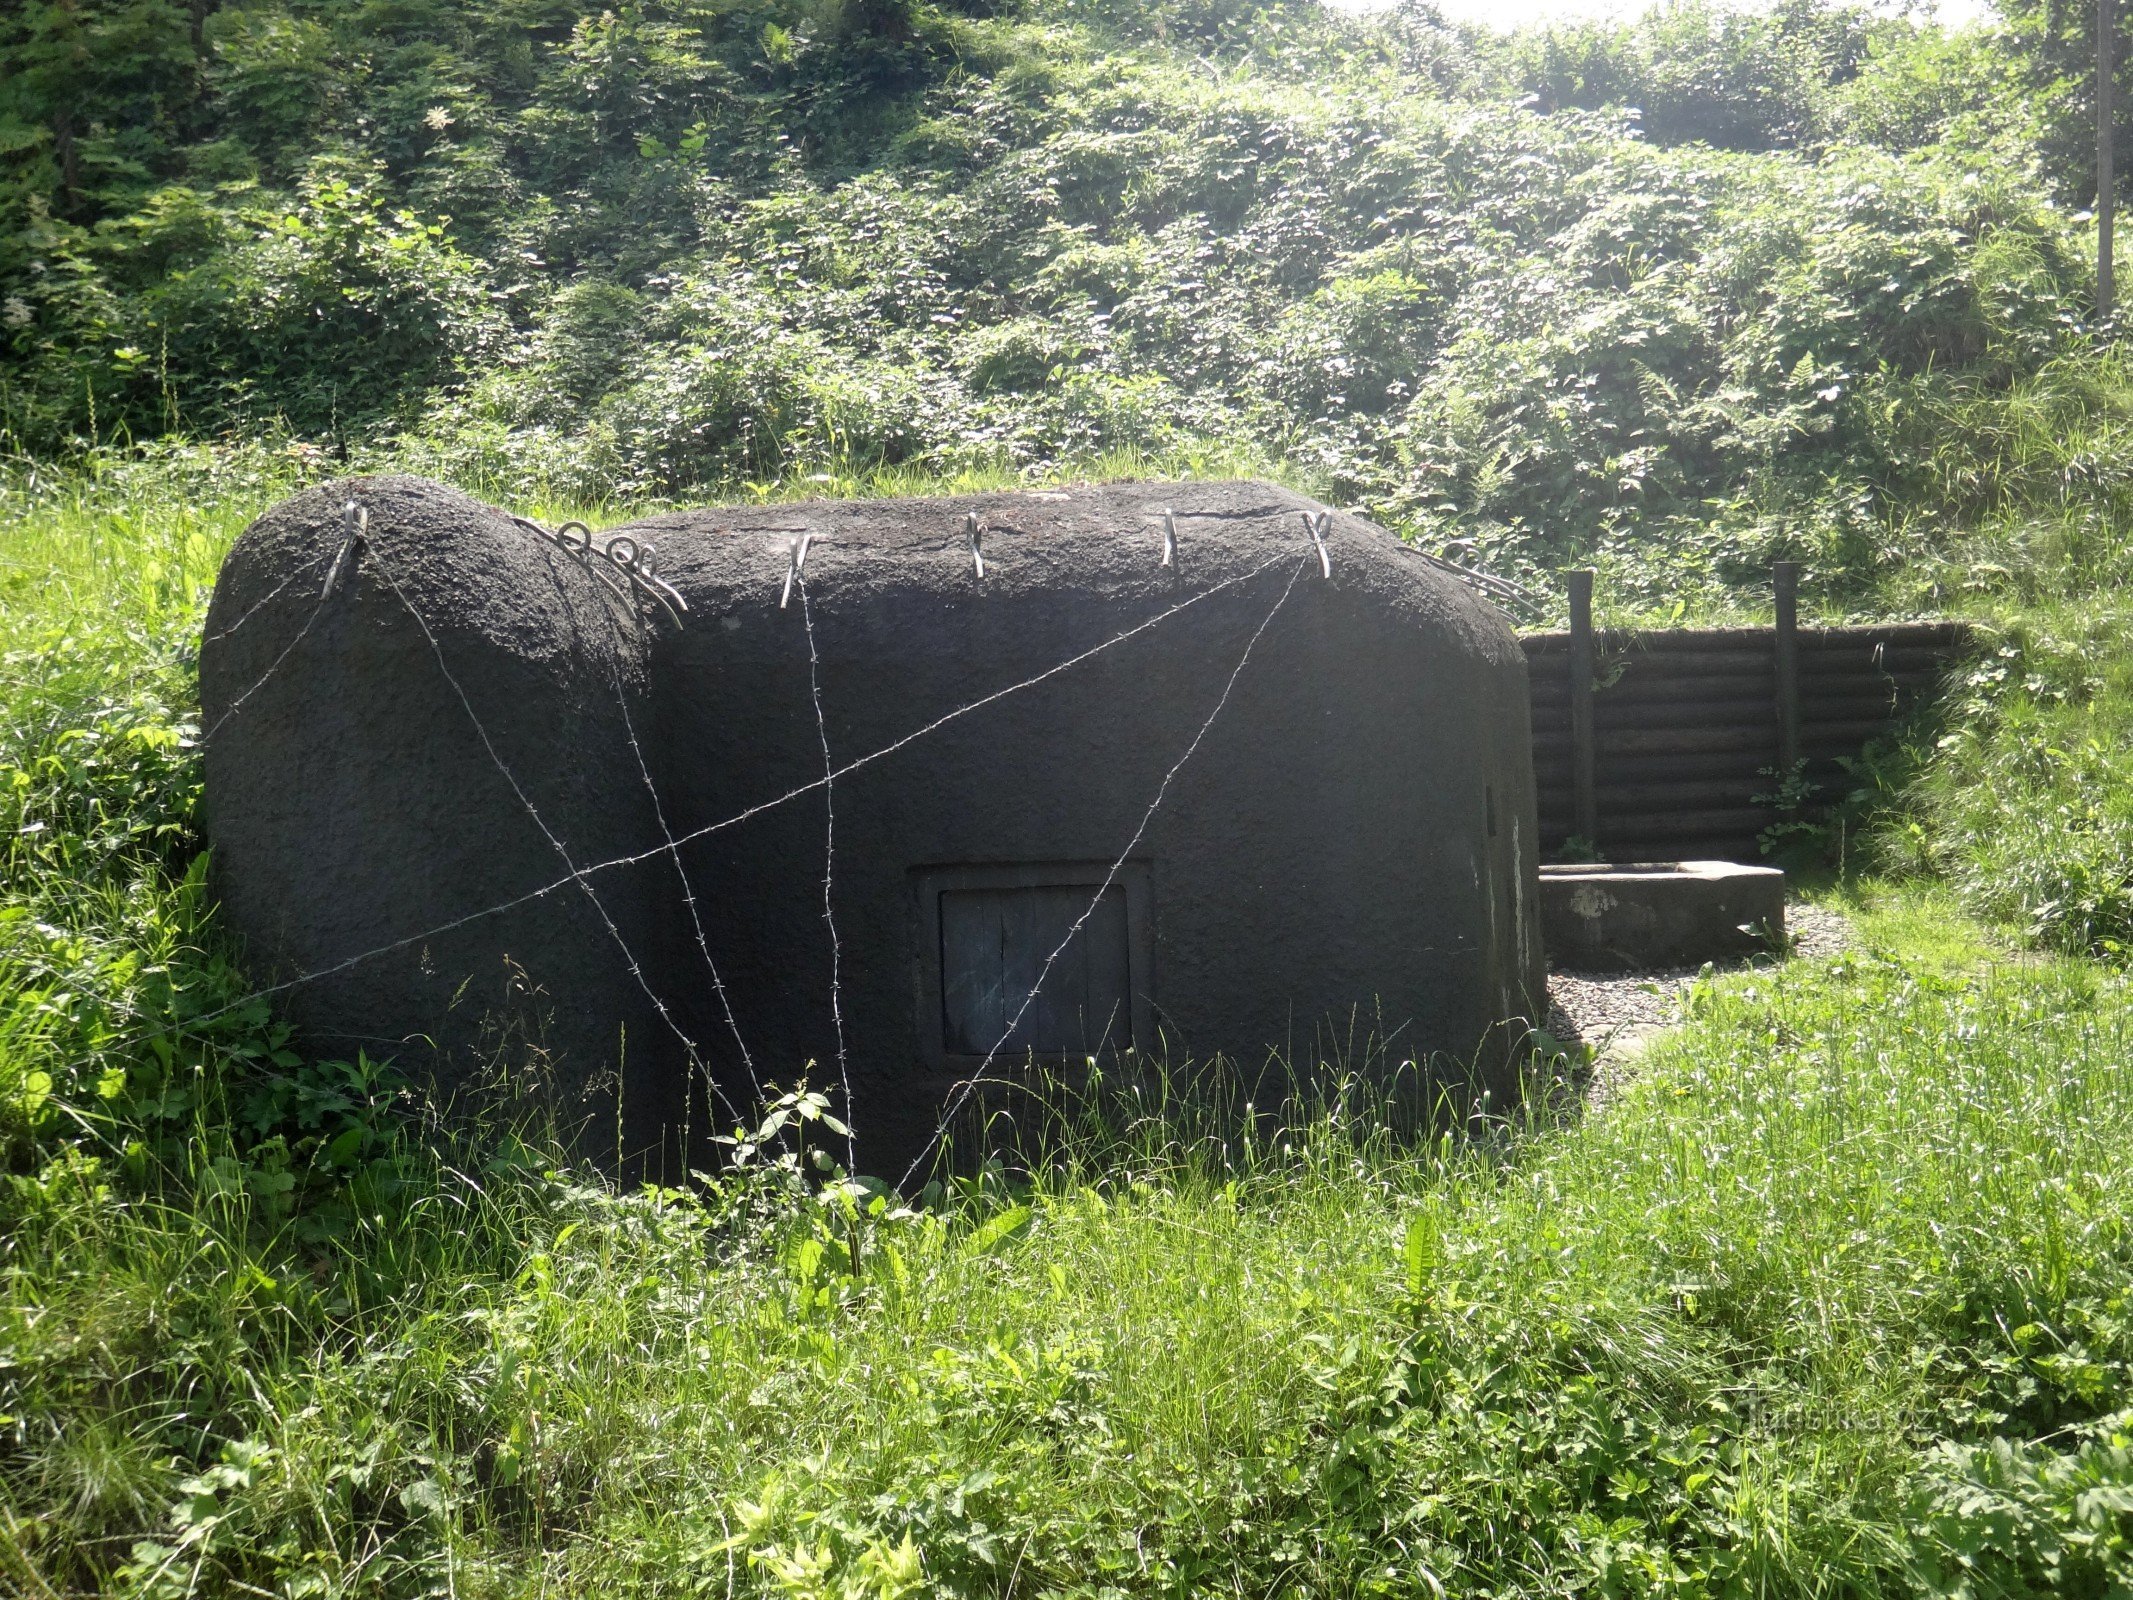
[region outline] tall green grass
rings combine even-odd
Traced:
[[[236,1186],[128,1186],[78,1155],[10,1181],[5,1264],[8,1443],[0,1458],[20,1561],[49,1581],[154,1593],[970,1593],[1916,1594],[1967,1571],[1978,1593],[2098,1592],[2123,1578],[2133,1346],[2126,1287],[2133,1260],[2133,995],[2101,968],[2045,962],[1945,969],[1896,947],[1816,968],[1799,964],[1698,991],[1692,1021],[1601,1120],[1402,1150],[1358,1120],[1311,1119],[1256,1143],[1174,1145],[1151,1119],[1089,1167],[1071,1149],[1034,1185],[981,1176],[925,1212],[762,1182],[626,1196],[529,1162],[525,1145],[460,1136],[392,1142],[394,1175],[319,1232]],[[1996,1492],[2022,1514],[1947,1516]]]
[[[2007,951],[1915,891],[1866,919],[1862,953],[1714,982],[1604,1117],[1558,1125],[1535,1113],[1484,1138],[1401,1144],[1351,1099],[1252,1138],[1191,1137],[1131,1104],[1066,1135],[1033,1182],[978,1172],[919,1204],[767,1174],[691,1192],[622,1192],[563,1163],[539,1127],[440,1127],[387,1068],[305,1060],[262,1005],[144,1039],[244,995],[199,875],[193,650],[219,553],[252,512],[327,466],[299,456],[197,451],[58,480],[0,477],[0,832],[8,851],[0,919],[0,1591],[155,1594],[1406,1595],[2108,1594],[2133,1583],[2133,995],[2119,966]],[[1929,866],[2020,931],[2046,851],[2097,838],[2085,881],[2109,882],[2115,835],[2034,825],[2067,796],[2117,804],[2115,601],[2070,599],[2072,577],[2041,585],[1981,661],[1906,818]],[[2098,747],[2087,782],[2048,755],[2079,734]],[[1975,535],[2013,541],[2013,508]]]
[[[1890,524],[1882,597],[1891,606],[1964,615],[1978,628],[1979,646],[1949,683],[1938,727],[1902,813],[1882,831],[1892,865],[1941,877],[1959,888],[1969,909],[2049,947],[2121,958],[2133,944],[2133,559],[2133,377],[2122,350],[2057,361],[2018,383],[1946,397],[1917,423],[1922,494]]]

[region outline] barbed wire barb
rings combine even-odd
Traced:
[[[755,1097],[760,1102],[764,1097],[753,1059],[740,1028],[726,984],[711,951],[693,885],[666,816],[662,799],[634,727],[618,665],[615,675],[615,686],[624,732],[652,806],[655,822],[661,833],[664,851],[673,867],[690,920],[694,938]],[[704,1073],[707,1088],[717,1091],[706,1063]],[[632,619],[641,621],[632,607]]]
[[[1282,563],[1288,556],[1281,553],[1220,581],[1043,670],[949,710],[892,741],[767,800],[679,836],[670,835],[655,846],[577,867],[563,851],[564,874],[513,896],[254,989],[237,1000],[138,1035],[131,1043],[143,1044],[215,1022],[242,1009],[532,904],[574,885],[590,892],[587,880],[599,873],[635,865],[666,853],[678,863],[680,847],[747,822],[887,758],[948,725],[1064,673],[1147,632],[1218,595],[1249,582]],[[472,710],[424,622],[380,562],[381,573],[426,635],[445,675],[472,717]],[[280,664],[308,632],[320,609],[315,606],[311,617],[261,680],[248,689],[214,725],[218,729]],[[710,1086],[737,1116],[731,1100],[713,1080]],[[516,779],[497,761],[516,792]],[[376,544],[365,547],[376,560]]]
[[[304,574],[299,571],[288,574],[242,613],[236,621],[220,631],[203,636],[202,645],[219,642],[233,636],[241,629],[261,610],[284,592]]]
[[[677,1037],[694,1062],[701,1062],[701,1049],[673,1017],[664,999],[653,988],[635,954],[589,881],[589,875],[577,869],[567,845],[552,829],[501,756],[465,690],[451,670],[437,638],[420,612],[410,601],[375,543],[368,547],[374,565],[420,629],[441,672],[459,700],[488,755],[520,803],[566,867],[568,880],[578,884],[625,962],[625,966],[666,1027]],[[707,1080],[734,1117],[743,1114],[707,1072]]]
[[[262,675],[231,700],[221,716],[201,733],[199,742],[204,747],[282,667],[315,626],[333,592],[330,581],[339,573],[340,561],[338,556],[329,572],[329,585],[323,588],[302,625],[277,655]],[[256,610],[293,581],[293,575],[251,609],[227,632],[233,632]],[[343,545],[343,555],[350,547]]]
[[[844,1098],[842,1113],[846,1127],[847,1171],[856,1170],[856,1115],[852,1100],[847,1041],[841,994],[841,947],[834,914],[835,817],[835,775],[821,691],[819,654],[812,619],[811,602],[805,577],[795,570],[809,655],[810,689],[824,765],[825,840],[823,885],[823,917],[830,943],[830,997],[840,1083]]]

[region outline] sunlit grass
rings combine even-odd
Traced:
[[[10,1300],[37,1317],[10,1401],[27,1427],[6,1462],[13,1494],[59,1509],[82,1539],[131,1528],[229,1578],[262,1583],[301,1560],[333,1591],[458,1576],[500,1590],[723,1586],[726,1555],[751,1593],[797,1561],[858,1593],[885,1593],[905,1537],[935,1590],[1075,1592],[1102,1576],[1129,1594],[1198,1583],[1352,1593],[1379,1583],[1549,1593],[1612,1569],[1702,1572],[1707,1588],[1792,1594],[1907,1592],[1911,1537],[1899,1513],[1927,1484],[1922,1441],[2062,1429],[2123,1403],[2123,1349],[2095,1343],[2125,1282],[2133,1159],[2133,1011],[2122,979],[2054,962],[1922,975],[1894,947],[1931,937],[1936,912],[1913,902],[1837,965],[1797,964],[1710,988],[1606,1116],[1514,1144],[1401,1148],[1358,1126],[1306,1121],[1254,1147],[1169,1146],[1156,1129],[1035,1187],[977,1182],[962,1200],[901,1220],[737,1190],[696,1202],[545,1178],[465,1137],[403,1152],[400,1187],[322,1240],[237,1198],[122,1199],[61,1168],[11,1203]],[[183,1461],[222,1463],[209,1489],[177,1494]],[[221,1533],[190,1537],[206,1492]],[[2082,1341],[2105,1378],[2057,1358]]]
[[[540,1126],[438,1126],[386,1076],[296,1058],[263,1011],[148,1048],[132,1017],[242,990],[193,865],[192,649],[215,563],[249,516],[325,466],[239,455],[109,468],[92,481],[0,481],[4,759],[12,796],[0,957],[0,1587],[28,1593],[1035,1595],[1237,1593],[1886,1595],[1942,1592],[1967,1560],[1975,1593],[2100,1592],[2124,1543],[2078,1542],[2133,1474],[2109,1453],[2133,1398],[2133,998],[2122,970],[2025,948],[2022,928],[1967,921],[1951,887],[1851,880],[1817,892],[1854,917],[1857,950],[1705,984],[1602,1116],[1516,1116],[1484,1137],[1401,1141],[1358,1095],[1271,1127],[1222,1126],[1205,1091],[1160,1115],[1124,1091],[1025,1178],[981,1172],[908,1210],[765,1179],[692,1193],[622,1192],[565,1162]],[[777,493],[921,492],[981,485],[854,474]],[[2075,715],[2020,675],[2029,659],[2081,663],[2087,633],[2061,651],[2025,643],[2011,692]],[[1106,471],[1175,473],[1189,462],[1118,460]],[[532,500],[531,515],[624,514]]]

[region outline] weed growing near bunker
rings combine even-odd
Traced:
[[[691,1194],[616,1191],[557,1165],[533,1127],[440,1134],[389,1073],[301,1060],[261,1007],[141,1047],[136,1016],[203,1015],[245,992],[207,912],[194,855],[191,657],[201,598],[222,546],[292,468],[203,454],[81,485],[11,483],[6,582],[8,866],[0,996],[0,1573],[21,1592],[379,1594],[585,1592],[815,1595],[1297,1593],[2101,1594],[2125,1580],[2133,1482],[2132,993],[2114,966],[2007,954],[1916,893],[1866,917],[1862,954],[1717,983],[1605,1118],[1482,1144],[1401,1149],[1355,1117],[1302,1123],[1258,1146],[1179,1141],[1148,1117],[1081,1144],[1038,1186],[980,1177],[918,1211],[764,1178]],[[2015,761],[2014,714],[1962,713],[1982,762]],[[2011,829],[1951,863],[2001,885],[2022,857]],[[2048,617],[2013,639],[2042,660],[2071,625]],[[2059,714],[2119,704],[2108,670]]]

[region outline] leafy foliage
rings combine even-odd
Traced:
[[[1915,814],[1896,826],[1913,859],[1945,873],[1986,913],[2058,948],[2123,958],[2133,947],[2133,690],[2119,645],[2129,624],[2118,608],[2107,603],[2050,612],[2007,634],[1966,671],[1957,691],[1964,697],[1929,774]]]
[[[522,494],[676,498],[828,471],[1034,471],[1221,442],[1292,462],[1409,533],[1474,544],[1511,570],[1599,557],[1646,586],[1715,594],[1778,555],[1805,558],[1822,593],[1856,602],[1877,586],[1896,524],[1939,551],[1972,514],[1919,478],[1951,408],[2087,356],[2084,245],[2057,205],[2019,72],[1990,70],[1983,42],[1811,0],[1752,15],[1681,3],[1641,20],[1496,39],[1410,11],[1370,20],[1249,0],[951,9],[929,0],[643,0],[611,10],[460,0],[350,9],[287,0],[216,9],[74,2],[31,7],[0,46],[20,68],[0,150],[0,289],[10,367],[1,422],[27,448],[267,425],[340,447],[399,437],[443,472],[495,474],[513,464]],[[93,183],[83,162],[101,139],[139,152]],[[76,139],[76,178],[53,164],[61,120]]]
[[[1935,1453],[1921,1498],[1917,1562],[1922,1580],[1933,1593],[1964,1592],[1993,1597],[2045,1593],[2106,1595],[2125,1587],[2133,1562],[2133,1419],[2123,1413],[2077,1429],[2074,1448],[2027,1447],[1999,1439],[1987,1445],[1945,1446]]]

